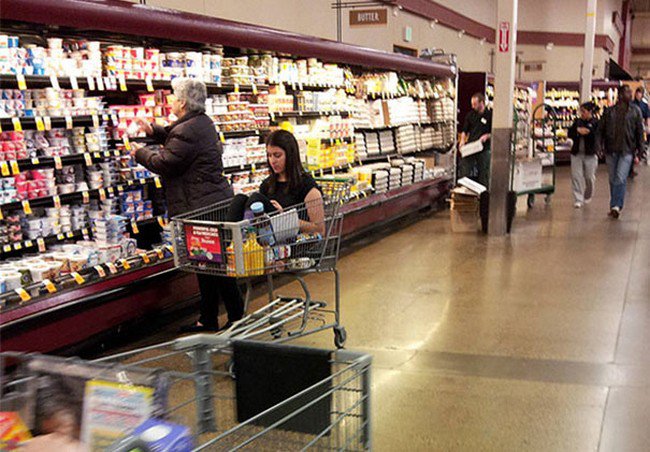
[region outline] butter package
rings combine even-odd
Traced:
[[[146,443],[151,450],[157,452],[190,452],[193,448],[193,443],[191,433],[188,427],[165,422],[155,419],[149,419],[135,429],[131,436],[138,438]]]

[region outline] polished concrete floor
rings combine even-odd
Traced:
[[[511,236],[496,238],[470,233],[451,233],[448,212],[439,212],[398,230],[374,236],[338,261],[342,277],[343,322],[348,332],[347,348],[373,354],[372,430],[375,451],[650,451],[650,243],[650,168],[642,167],[638,178],[630,184],[627,205],[619,221],[608,219],[608,188],[604,166],[600,168],[594,202],[582,210],[573,209],[568,168],[559,169],[557,192],[548,206],[540,198],[533,209],[527,210],[522,197]],[[307,279],[316,298],[332,300],[332,281],[324,274]],[[332,333],[328,331],[298,339],[299,343],[332,348]],[[283,294],[292,294],[297,288],[291,285],[281,288]]]
[[[412,451],[643,451],[650,448],[650,235],[650,168],[642,167],[640,176],[629,185],[629,198],[620,221],[608,219],[608,189],[605,168],[600,169],[594,202],[582,210],[573,209],[568,168],[559,169],[557,192],[547,207],[541,198],[529,212],[522,198],[512,234],[502,238],[450,232],[448,213],[441,212],[384,237],[343,257],[338,264],[342,275],[343,322],[349,332],[348,348],[373,354],[373,414],[374,448],[379,451],[407,450]],[[302,339],[305,344],[331,347],[331,333],[322,333]],[[309,281],[316,294],[327,298],[330,285],[321,277]]]

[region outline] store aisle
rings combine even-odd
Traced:
[[[608,193],[605,168],[600,167],[596,200],[584,210],[574,210],[570,193],[568,167],[559,170],[558,192],[547,208],[540,198],[533,211],[519,211],[513,235],[503,238],[450,233],[448,216],[443,212],[361,248],[340,259],[343,289],[343,321],[349,333],[348,348],[367,351],[374,356],[373,431],[376,450],[452,450],[637,451],[650,449],[650,432],[647,427],[650,416],[650,358],[647,353],[650,331],[650,212],[646,208],[650,191],[650,168],[641,168],[639,177],[631,185],[627,207],[620,221],[607,219]],[[302,339],[307,344],[331,347],[330,332]],[[309,281],[318,296],[330,296],[323,277]]]

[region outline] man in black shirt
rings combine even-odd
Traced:
[[[468,143],[479,140],[483,143],[484,149],[480,152],[461,159],[459,165],[458,178],[468,177],[489,188],[490,164],[490,137],[492,125],[492,111],[486,108],[484,94],[480,93],[475,93],[471,99],[472,109],[466,116],[463,126],[459,144],[459,148]]]

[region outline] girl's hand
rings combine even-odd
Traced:
[[[270,200],[271,204],[276,208],[279,213],[283,212],[283,207],[275,200]]]

